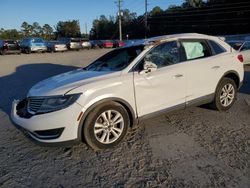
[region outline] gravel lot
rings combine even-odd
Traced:
[[[15,55],[0,56],[0,183],[0,187],[120,187],[241,187],[250,187],[250,67],[245,67],[246,71],[244,84],[232,109],[227,112],[217,112],[204,107],[196,107],[163,115],[141,123],[139,128],[129,133],[124,141],[114,149],[96,152],[84,144],[61,148],[55,147],[44,147],[34,144],[12,125],[9,118],[11,103],[14,98],[22,98],[33,84],[50,76],[84,66],[108,50],[91,50],[87,51],[47,54]]]

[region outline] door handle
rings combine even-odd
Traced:
[[[180,78],[184,76],[181,74],[177,74],[173,76],[175,77],[173,78]]]
[[[216,69],[220,68],[220,66],[213,66],[212,69]]]

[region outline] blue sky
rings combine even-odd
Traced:
[[[51,26],[55,26],[58,21],[65,21],[74,19],[79,20],[82,32],[85,32],[85,28],[84,24],[87,23],[88,31],[91,28],[93,20],[103,14],[104,15],[108,16],[110,15],[115,16],[117,12],[117,5],[115,4],[115,0],[44,0],[40,1],[32,0],[2,0],[0,3],[1,11],[0,28],[9,29],[15,28],[19,30],[21,25],[23,21],[27,21],[29,23],[37,22],[41,25],[47,23],[51,25]],[[137,12],[138,16],[144,12],[144,0],[123,0],[122,8],[126,8],[133,12]],[[173,4],[181,4],[184,0],[148,0],[148,9],[151,10],[154,6],[159,6],[164,9]]]

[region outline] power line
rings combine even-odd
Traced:
[[[250,2],[248,2],[248,5],[241,6],[227,7],[216,8],[204,7],[203,9],[199,8],[197,9],[193,8],[190,10],[182,10],[177,12],[169,13],[164,13],[160,15],[157,16],[160,17],[162,16],[163,17],[170,15],[177,14],[194,13],[199,13],[213,11],[224,10],[233,9],[237,9],[242,8],[240,11],[245,11],[243,10],[242,9],[246,8],[245,9],[249,7],[250,6]],[[219,11],[218,13],[220,13]]]
[[[227,14],[236,13],[241,12],[239,13],[249,12],[250,10],[248,9],[249,10],[244,10],[232,11],[218,12],[204,13],[200,13],[196,14],[195,12],[191,12],[195,14],[178,15],[172,15],[175,13],[171,14],[168,14],[156,16],[152,16],[149,18],[167,18],[186,17],[199,16],[214,15]]]

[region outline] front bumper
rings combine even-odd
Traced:
[[[31,49],[32,52],[45,51],[47,51],[47,47],[43,46],[32,46]]]
[[[14,123],[23,129],[28,133],[30,137],[31,137],[37,141],[43,143],[59,143],[68,141],[72,141],[81,140],[78,136],[79,121],[77,119],[83,108],[77,103],[73,104],[67,108],[57,111],[49,113],[30,116],[24,117],[20,117],[17,112],[17,106],[19,102],[18,100],[14,100],[12,105],[11,118]]]

